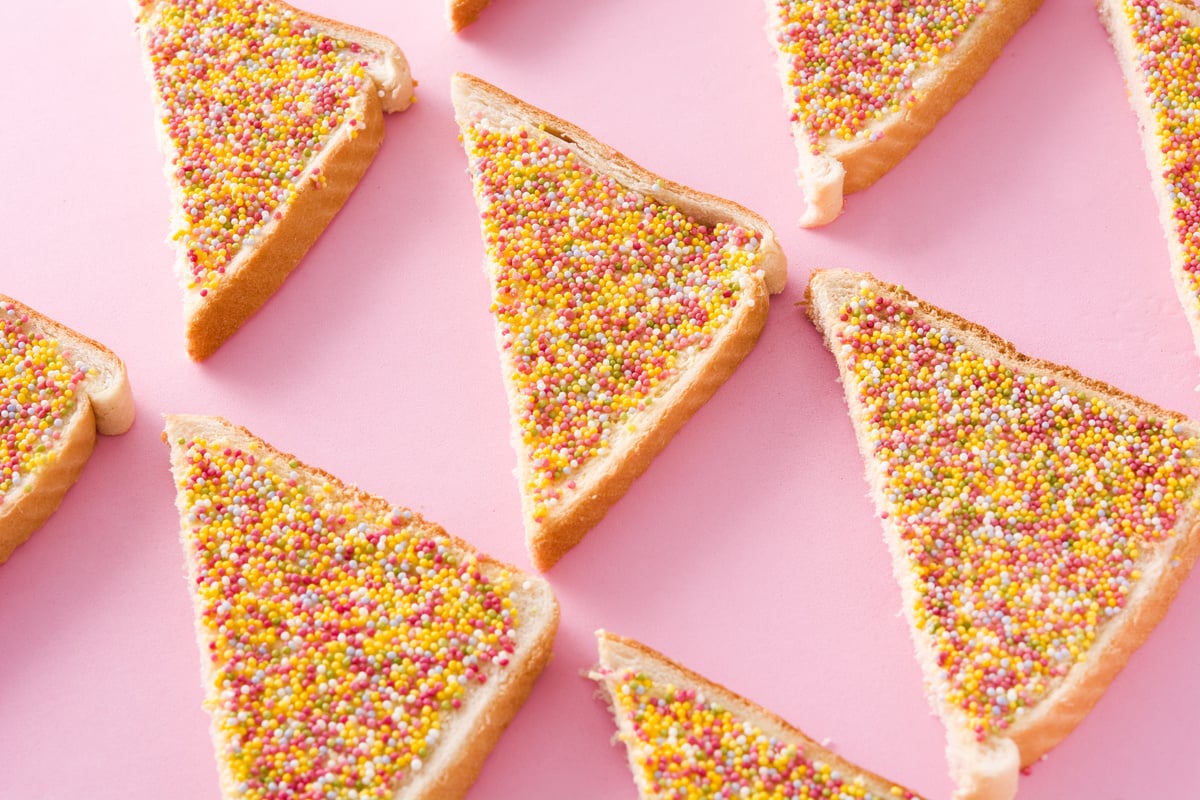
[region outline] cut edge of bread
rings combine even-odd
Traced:
[[[1039,761],[1083,720],[1130,658],[1160,622],[1200,554],[1200,483],[1184,503],[1172,537],[1145,546],[1139,566],[1142,576],[1127,599],[1125,607],[1102,626],[1086,657],[1075,663],[1035,706],[1024,708],[1007,730],[979,741],[959,711],[938,702],[935,688],[943,683],[931,640],[915,626],[912,614],[918,597],[898,526],[884,503],[884,479],[869,445],[861,406],[848,385],[844,394],[864,465],[870,496],[881,522],[917,657],[921,667],[931,705],[947,729],[947,759],[958,790],[956,800],[1007,800],[1015,795],[1019,771]],[[834,341],[840,312],[865,284],[878,294],[909,306],[916,315],[959,333],[979,353],[1024,372],[1049,376],[1068,389],[1103,398],[1118,408],[1140,416],[1172,420],[1200,438],[1200,423],[1104,383],[1084,376],[1072,368],[1025,355],[1008,342],[982,326],[913,296],[904,288],[881,281],[870,274],[834,269],[814,271],[806,291],[805,309],[837,361],[841,380],[845,384],[844,362]]]
[[[66,493],[77,480],[93,451],[97,433],[108,435],[121,435],[131,427],[135,416],[135,404],[123,361],[105,346],[10,297],[0,294],[0,313],[17,313],[25,319],[24,327],[56,342],[63,357],[86,366],[90,373],[79,386],[83,395],[58,434],[53,458],[41,466],[18,487],[11,489],[0,509],[0,563],[4,563],[18,547],[40,528],[59,507]]]
[[[815,152],[808,131],[800,121],[791,122],[792,134],[798,157],[797,175],[807,206],[799,224],[805,228],[829,224],[842,213],[844,196],[867,188],[902,160],[971,89],[984,75],[1019,28],[1033,15],[1043,0],[997,0],[986,7],[955,44],[933,64],[917,66],[912,75],[912,93],[918,98],[912,103],[866,126],[863,132],[850,139],[828,136],[818,139]],[[776,70],[782,85],[788,114],[792,112],[789,58],[778,45],[779,24],[776,9],[780,0],[766,0],[768,37],[776,56]]]
[[[652,750],[639,743],[629,718],[619,712],[614,699],[624,675],[631,673],[645,676],[659,686],[690,690],[781,742],[795,745],[808,760],[828,764],[845,776],[861,779],[865,788],[882,797],[896,797],[895,791],[917,797],[915,793],[843,758],[773,712],[719,684],[706,678],[640,642],[599,629],[596,633],[599,654],[598,664],[587,676],[596,682],[617,726],[617,739],[625,745],[628,762],[641,796],[648,800],[657,796],[647,781],[639,764],[639,755]]]
[[[742,278],[746,298],[735,308],[733,317],[699,356],[682,368],[667,389],[653,398],[653,408],[629,420],[637,429],[615,431],[608,450],[571,477],[577,488],[568,492],[537,521],[533,502],[524,490],[530,469],[514,423],[513,433],[527,542],[535,568],[547,571],[596,525],[690,417],[716,392],[753,348],[766,322],[770,294],[781,292],[786,281],[786,259],[767,220],[739,205],[670,181],[648,171],[577,126],[529,104],[474,76],[458,73],[452,79],[452,96],[457,120],[465,138],[468,127],[481,117],[498,126],[536,130],[572,150],[584,163],[627,188],[682,211],[702,223],[731,222],[758,234],[761,257],[756,269]],[[521,404],[507,378],[514,367],[498,341],[509,405],[514,417]],[[485,270],[494,289],[495,267],[485,253]],[[486,210],[477,190],[476,199],[481,214]]]
[[[393,800],[434,800],[463,797],[476,778],[500,737],[523,705],[551,657],[559,619],[559,604],[548,581],[490,557],[413,511],[409,526],[476,558],[481,568],[493,574],[510,574],[514,581],[512,601],[519,614],[518,643],[506,668],[488,670],[489,681],[473,688],[453,715],[434,749],[414,777],[408,777],[395,792]],[[253,452],[328,485],[338,495],[386,515],[399,507],[345,482],[278,449],[247,430],[220,417],[188,414],[165,414],[163,439],[170,447],[171,470],[177,487],[176,504],[180,517],[180,532],[190,593],[198,574],[191,547],[187,504],[178,487],[186,470],[186,442],[196,438]],[[210,725],[223,794],[229,800],[241,797],[230,771],[221,757],[222,739],[217,723],[214,668],[206,656],[211,636],[204,628],[197,605],[193,614],[207,709],[213,714]]]
[[[175,251],[175,273],[183,291],[186,347],[190,357],[198,362],[208,358],[266,303],[296,267],[344,205],[374,159],[384,137],[383,113],[405,110],[414,100],[414,83],[407,60],[398,46],[387,37],[358,27],[306,12],[278,0],[267,1],[323,32],[363,48],[373,56],[363,61],[372,86],[352,102],[351,109],[362,114],[363,125],[351,126],[349,118],[330,134],[322,151],[306,165],[293,199],[279,210],[281,218],[268,221],[258,232],[255,244],[242,247],[227,266],[220,284],[208,290],[192,287],[183,232],[188,227],[183,215],[182,191],[173,176],[178,154],[161,121],[165,114],[150,57],[147,38],[156,21],[158,9],[170,4],[170,0],[133,0],[145,72],[152,86],[156,117],[155,129],[171,197],[170,243]]]

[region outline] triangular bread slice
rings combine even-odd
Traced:
[[[1098,7],[1125,76],[1129,98],[1137,116],[1144,154],[1151,174],[1152,184],[1168,245],[1169,263],[1175,287],[1200,352],[1200,230],[1194,222],[1200,207],[1200,136],[1194,122],[1200,111],[1200,12],[1193,4],[1156,0],[1099,0]]]
[[[111,350],[13,299],[0,295],[0,465],[0,563],[5,562],[17,547],[31,536],[56,510],[93,451],[97,432],[109,435],[123,434],[133,423],[135,408],[124,364]]]
[[[159,141],[172,200],[172,241],[176,250],[176,272],[183,288],[187,351],[194,360],[206,359],[276,291],[345,202],[375,156],[384,135],[383,112],[404,110],[413,100],[413,83],[403,52],[384,36],[303,12],[275,0],[135,0],[136,26],[156,102]]]
[[[948,758],[961,798],[1011,798],[1019,771],[1042,757],[1080,722],[1167,610],[1200,551],[1200,424],[1063,367],[1024,355],[986,329],[863,273],[831,270],[813,273],[807,290],[807,310],[837,361],[871,492],[883,526],[932,706],[948,728]]]
[[[487,755],[526,698],[550,656],[559,610],[548,582],[491,559],[416,514],[347,485],[217,417],[167,416],[164,437],[169,444],[204,682],[224,800],[317,800],[328,797],[367,797],[403,800],[461,798],[475,779]]]
[[[491,0],[446,0],[446,17],[451,31],[457,33],[475,21],[483,10],[490,4]]]
[[[472,76],[460,74],[452,79],[452,95],[479,209],[498,342],[511,412],[528,546],[535,566],[547,570],[595,525],[691,415],[717,390],[752,348],[766,321],[769,294],[783,289],[787,263],[767,221],[744,208],[653,175],[587,133]]]
[[[635,783],[643,800],[663,800],[681,797],[718,797],[859,798],[863,800],[917,800],[917,794],[845,760],[768,710],[703,677],[641,643],[598,630],[599,666],[591,672],[614,716],[620,741],[624,742]]]
[[[844,195],[867,188],[899,162],[975,84],[998,57],[1004,45],[1040,5],[1041,0],[954,0],[929,4],[876,0],[850,5],[809,0],[766,0],[769,37],[777,55],[777,66],[799,160],[798,176],[808,207],[800,223],[806,227],[827,224],[841,213]]]

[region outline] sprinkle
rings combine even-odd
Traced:
[[[567,146],[531,128],[502,129],[477,120],[464,129],[472,176],[481,205],[485,245],[494,267],[492,307],[517,404],[518,428],[528,481],[524,493],[533,500],[535,521],[572,489],[566,480],[610,448],[614,439],[626,435],[671,382],[710,345],[744,297],[743,282],[759,268],[758,235],[734,225],[700,223],[672,207],[625,188],[587,164]]]
[[[391,798],[405,775],[420,770],[472,687],[497,674],[513,651],[518,620],[511,600],[513,576],[506,571],[484,570],[474,555],[462,552],[447,536],[435,535],[414,516],[345,499],[336,488],[299,477],[294,466],[258,452],[219,447],[198,440],[186,442],[186,473],[179,479],[187,545],[196,568],[194,596],[211,668],[209,692],[219,753],[245,800],[322,800],[327,797]]]
[[[33,329],[23,312],[10,302],[0,305],[0,419],[0,507],[10,494],[41,468],[50,464],[57,458],[56,442],[66,421],[70,419],[78,407],[78,387],[89,375],[82,365],[73,363],[68,353],[61,350],[58,342]]]
[[[214,289],[245,244],[261,236],[294,199],[307,179],[319,184],[325,179],[305,169],[342,125],[357,126],[362,120],[355,99],[372,85],[363,68],[361,49],[318,31],[284,5],[264,0],[172,0],[160,4],[152,26],[143,33],[158,95],[163,129],[170,146],[170,175],[179,188],[179,229],[173,237],[180,245],[192,289]]]
[[[869,450],[880,468],[884,512],[899,537],[915,578],[914,626],[933,648],[943,682],[941,703],[959,709],[980,739],[1009,727],[1023,711],[1048,694],[1095,643],[1108,619],[1122,610],[1140,578],[1141,559],[1157,544],[1170,537],[1200,474],[1198,442],[1177,420],[1136,416],[1098,396],[979,354],[960,341],[952,329],[936,327],[906,303],[889,300],[865,284],[844,308],[835,330],[848,395],[852,396]]]

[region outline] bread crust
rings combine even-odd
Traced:
[[[505,670],[491,670],[487,684],[473,688],[467,702],[448,719],[438,746],[430,755],[421,771],[409,776],[396,791],[393,800],[430,800],[463,797],[480,772],[489,753],[528,696],[538,677],[550,660],[559,618],[559,605],[548,582],[479,552],[470,544],[414,513],[410,525],[427,535],[448,540],[449,546],[476,557],[481,570],[494,575],[506,573],[526,582],[514,588],[513,600],[522,621],[518,630],[519,641]],[[254,434],[219,417],[173,414],[165,416],[163,440],[171,446],[171,466],[178,482],[186,467],[182,442],[196,437],[259,454],[333,488],[340,499],[384,517],[397,507],[268,444]],[[182,496],[176,495],[181,519],[181,536],[189,587],[195,587],[199,572],[189,542],[188,509]],[[209,658],[201,657],[201,671],[207,697],[204,705],[211,713],[217,706],[215,670]],[[223,797],[232,800],[241,796],[227,764],[217,758]],[[199,652],[206,655],[213,638],[196,613],[195,628]],[[223,739],[214,713],[210,727],[217,752],[221,752]]]
[[[351,126],[347,121],[329,136],[325,148],[308,163],[292,200],[280,210],[282,217],[266,224],[254,246],[243,247],[228,265],[221,283],[211,289],[188,288],[186,242],[177,244],[176,270],[184,284],[185,334],[188,355],[197,362],[208,358],[267,301],[296,267],[350,196],[376,155],[384,137],[383,112],[403,111],[413,100],[413,81],[405,56],[396,44],[382,35],[294,8],[278,0],[267,1],[327,34],[359,45],[376,56],[366,66],[374,88],[361,93],[351,106],[362,114],[363,125]],[[172,0],[149,0],[134,7],[146,59],[146,73],[154,82],[147,41],[159,10]],[[172,174],[177,156],[172,142],[160,126],[159,143],[167,162],[165,172],[178,206],[179,191]],[[155,99],[160,118],[164,115],[156,86]],[[175,226],[181,228],[177,206]]]
[[[1143,573],[1121,611],[1104,623],[1084,659],[1074,663],[1037,704],[1022,709],[1008,729],[979,743],[959,710],[938,704],[935,691],[929,693],[931,702],[948,729],[948,757],[960,789],[955,798],[975,800],[1010,798],[1015,790],[1018,768],[1033,765],[1072,731],[1096,703],[1136,649],[1142,645],[1165,614],[1200,553],[1200,490],[1197,486],[1184,504],[1173,534],[1158,543],[1144,545],[1138,568]],[[1064,366],[1019,353],[1011,343],[978,324],[919,299],[902,288],[880,281],[871,275],[838,270],[814,271],[806,292],[805,308],[844,372],[843,359],[835,342],[839,313],[864,281],[878,294],[910,307],[915,315],[957,332],[975,351],[1024,372],[1049,376],[1068,389],[1103,398],[1119,409],[1141,416],[1174,420],[1193,436],[1200,436],[1200,423]],[[942,683],[931,639],[916,625],[912,614],[917,599],[915,583],[898,525],[886,514],[882,478],[875,468],[863,418],[864,410],[849,386],[846,397],[877,513],[881,518],[917,654],[928,688]],[[1014,746],[1017,753],[1006,752],[1007,742]]]
[[[120,435],[131,427],[135,414],[135,407],[124,364],[113,352],[106,347],[14,299],[0,294],[0,313],[14,313],[23,317],[27,328],[57,342],[63,354],[86,365],[92,372],[79,386],[82,395],[57,438],[54,457],[37,468],[21,485],[10,490],[0,507],[0,563],[4,563],[19,545],[26,541],[56,511],[70,487],[77,481],[94,448],[97,432],[109,435]]]
[[[1000,54],[1003,47],[1040,6],[1042,0],[996,0],[988,4],[953,47],[934,64],[918,66],[912,76],[917,101],[867,126],[862,133],[849,140],[828,136],[818,139],[815,154],[808,130],[798,121],[791,124],[799,161],[798,176],[809,206],[800,224],[810,228],[831,222],[841,213],[844,195],[866,189],[904,158],[974,86]],[[790,98],[788,59],[776,44],[780,29],[775,12],[776,0],[767,0],[769,38],[778,55],[777,68],[786,96]]]
[[[696,359],[681,367],[678,377],[652,399],[653,408],[630,419],[636,430],[614,430],[608,451],[571,476],[577,486],[536,521],[534,500],[522,492],[522,503],[528,548],[536,569],[547,571],[595,526],[691,416],[714,394],[752,349],[765,324],[769,307],[769,295],[781,291],[786,281],[786,259],[767,221],[745,207],[657,176],[572,123],[533,106],[473,76],[460,73],[453,77],[452,92],[458,122],[463,129],[478,116],[539,131],[573,150],[585,163],[623,186],[670,205],[703,223],[732,222],[761,236],[759,270],[743,280],[744,300],[737,305],[729,322],[715,334],[712,342]],[[515,419],[521,402],[508,380],[516,366],[498,340],[510,406]],[[533,470],[514,430],[514,445],[518,458],[518,478],[523,488]],[[484,268],[494,289],[496,266],[488,260]]]
[[[644,781],[634,753],[637,742],[629,726],[629,721],[615,711],[614,697],[620,675],[629,671],[646,675],[657,684],[694,690],[741,719],[749,722],[779,741],[796,745],[808,758],[823,761],[845,776],[861,777],[867,788],[879,796],[893,797],[893,788],[908,792],[915,798],[916,794],[837,755],[773,712],[719,684],[706,678],[640,642],[602,630],[597,630],[599,662],[588,677],[597,682],[618,726],[618,737],[626,746],[633,775],[643,798],[652,798],[656,796]]]

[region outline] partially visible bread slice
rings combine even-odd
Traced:
[[[1098,0],[1100,16],[1107,29],[1125,77],[1130,101],[1136,113],[1143,148],[1168,245],[1168,255],[1173,281],[1200,352],[1200,228],[1194,223],[1200,207],[1200,134],[1194,122],[1200,111],[1200,13],[1193,4],[1158,0]]]
[[[880,515],[932,705],[947,727],[949,761],[962,798],[1012,798],[1020,769],[1038,760],[1078,724],[1164,615],[1200,551],[1200,424],[1063,367],[1024,355],[985,329],[866,274],[831,269],[811,275],[806,308],[836,358],[877,511]]]
[[[598,631],[599,666],[589,674],[598,684],[614,715],[620,740],[625,744],[633,776],[642,800],[664,800],[681,797],[829,797],[871,800],[915,800],[916,794],[843,759],[769,711],[682,666],[637,641]]]
[[[137,27],[148,74],[154,84],[159,132],[173,204],[172,239],[176,248],[176,270],[184,292],[187,349],[192,359],[206,359],[276,291],[339,210],[375,156],[383,137],[383,112],[404,110],[413,100],[413,83],[404,55],[394,43],[380,35],[297,10],[278,0],[141,0],[135,3]]]
[[[904,0],[868,0],[856,3],[809,0],[767,0],[769,37],[774,47],[799,160],[798,178],[809,206],[800,224],[813,227],[833,221],[842,211],[843,195],[865,189],[899,162],[976,83],[1000,54],[1003,46],[1040,5],[1041,0],[946,0],[934,3],[917,3]]]
[[[109,435],[123,434],[132,424],[136,410],[123,362],[108,348],[10,298],[0,295],[0,515],[0,564],[55,512],[93,451],[97,431]]]
[[[745,208],[654,176],[576,126],[529,105],[470,75],[454,76],[451,90],[480,212],[499,348],[509,398],[528,545],[535,566],[547,570],[597,523],[691,415],[718,389],[752,348],[766,320],[769,294],[783,289],[787,264],[768,222]]]
[[[170,445],[187,571],[196,613],[196,629],[224,800],[317,800],[331,796],[442,800],[463,796],[550,657],[559,608],[548,582],[493,560],[414,513],[351,487],[217,417],[167,416],[164,438]]]
[[[481,12],[490,4],[491,0],[446,0],[446,12],[448,24],[453,32],[458,32],[476,20]]]

